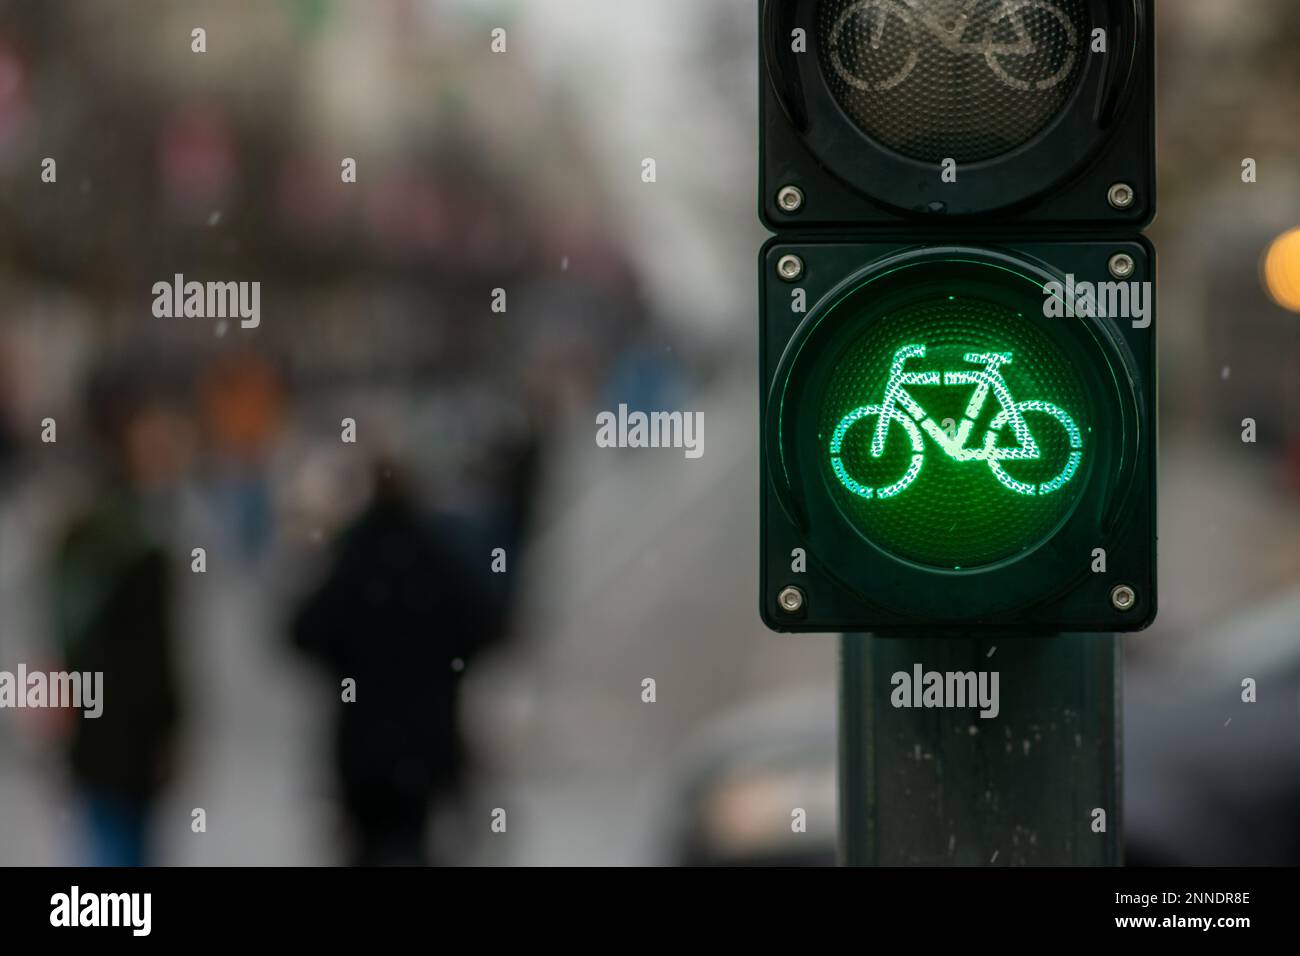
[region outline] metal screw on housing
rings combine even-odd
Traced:
[[[1125,253],[1118,253],[1110,257],[1108,265],[1111,275],[1116,278],[1125,279],[1133,275],[1135,271],[1136,266],[1135,262],[1131,256]]]
[[[788,253],[779,259],[777,265],[777,272],[781,279],[788,282],[794,282],[802,276],[804,268],[804,262],[797,256]]]
[[[792,214],[798,211],[804,203],[804,193],[795,185],[786,185],[780,189],[777,195],[777,204],[783,212]]]
[[[1109,188],[1107,196],[1109,202],[1112,207],[1118,210],[1126,209],[1132,206],[1135,200],[1135,191],[1129,184],[1120,182],[1113,185]]]
[[[1135,606],[1137,597],[1136,593],[1131,586],[1125,584],[1115,585],[1111,592],[1111,602],[1114,608],[1120,611],[1126,611],[1130,610]]]
[[[782,611],[791,614],[797,613],[803,608],[805,599],[802,590],[795,586],[787,586],[779,592],[777,599],[778,604]]]

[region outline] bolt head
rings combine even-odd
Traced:
[[[1132,206],[1136,197],[1134,189],[1129,184],[1120,182],[1111,186],[1107,195],[1108,201],[1113,208],[1121,210],[1126,209]]]
[[[1135,262],[1131,256],[1125,253],[1118,253],[1110,257],[1108,265],[1111,275],[1116,278],[1123,279],[1128,278],[1134,274],[1136,267]]]
[[[801,208],[804,202],[804,195],[801,189],[793,185],[786,185],[781,188],[777,195],[777,205],[784,213],[795,213]]]
[[[1114,608],[1120,611],[1127,611],[1132,609],[1136,605],[1137,597],[1135,590],[1131,586],[1124,584],[1119,584],[1114,587],[1111,592],[1111,601]]]
[[[781,256],[777,264],[777,272],[781,279],[788,282],[794,282],[802,276],[804,269],[803,261],[796,255],[789,254]]]
[[[780,591],[777,598],[778,604],[782,611],[791,614],[797,613],[803,608],[805,599],[801,589],[791,585],[784,588]]]

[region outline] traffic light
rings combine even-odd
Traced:
[[[1154,251],[1138,230],[1154,215],[1150,3],[1099,0],[774,0],[763,5],[762,217],[777,234],[760,253],[762,429],[761,610],[767,625],[782,631],[1128,631],[1149,625],[1156,609]]]
[[[765,0],[761,15],[763,74],[760,183],[762,219],[773,231],[828,227],[988,231],[1010,227],[1141,231],[1155,213],[1152,0]]]

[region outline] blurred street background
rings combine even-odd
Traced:
[[[143,828],[144,861],[171,864],[829,862],[833,858],[836,638],[769,634],[757,614],[758,505],[756,12],[754,0],[201,0],[185,3],[0,2],[0,671],[91,659],[75,609],[130,570],[131,595],[158,613],[147,667],[108,685],[136,702],[126,739],[82,740],[57,713],[0,709],[0,865],[122,861],[102,836]],[[1152,630],[1126,639],[1126,826],[1135,863],[1300,863],[1300,252],[1267,273],[1261,266],[1275,239],[1300,226],[1300,6],[1292,0],[1176,0],[1159,4],[1159,327],[1161,360],[1160,615]],[[617,407],[703,411],[705,455],[596,448],[594,414]],[[261,321],[154,317],[152,285],[185,279],[261,281]],[[370,725],[341,717],[340,679],[386,702]],[[105,805],[106,774],[134,760],[132,806]],[[415,754],[375,753],[396,726],[418,738]],[[402,781],[373,783],[381,761],[410,766]],[[1242,678],[1258,680],[1260,703],[1242,712]],[[790,833],[790,807],[808,810],[808,834]],[[1242,183],[1243,158],[1257,160],[1258,182]],[[1258,442],[1240,440],[1245,417],[1257,420]],[[193,28],[206,29],[206,53],[191,52]],[[641,181],[645,157],[657,160],[657,182]],[[356,183],[340,181],[344,158],[356,160]],[[340,441],[343,419],[356,421],[356,443]],[[57,180],[42,182],[43,158],[57,160]],[[657,702],[642,702],[643,679],[655,679]]]

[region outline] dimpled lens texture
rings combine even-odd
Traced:
[[[1086,0],[821,0],[818,22],[820,62],[832,95],[862,131],[877,142],[909,158],[935,164],[949,157],[962,164],[995,158],[1031,140],[1062,110],[1079,80],[1089,48],[1090,28]]]
[[[861,310],[849,320],[863,332],[851,338],[832,367],[820,400],[818,419],[823,478],[841,513],[860,533],[884,551],[919,564],[948,569],[967,569],[1002,561],[1037,546],[1057,529],[1081,493],[1093,445],[1086,389],[1069,358],[1046,333],[1017,311],[1043,307],[1028,294],[1001,302],[936,293],[915,298],[884,316]],[[1013,402],[1021,406],[1023,424],[1038,446],[1038,460],[998,459],[1001,479],[991,465],[985,439],[1005,403],[990,388],[961,447],[957,441],[977,384],[943,384],[943,374],[986,371],[987,361],[966,361],[967,353],[1011,353],[1011,360],[997,369]],[[924,346],[925,355],[908,357],[902,368],[909,373],[939,372],[939,384],[905,384],[903,389],[952,443],[946,450],[915,418],[915,433],[891,418],[880,458],[871,453],[879,412],[883,403],[896,353],[907,346]],[[995,448],[1022,448],[1009,419],[995,431]],[[1076,435],[1061,418],[1023,403],[1051,403],[1075,425]],[[909,483],[909,469],[915,470],[918,443],[922,464]],[[839,467],[832,445],[840,428]],[[1077,452],[1075,468],[1070,471],[1071,452]]]

